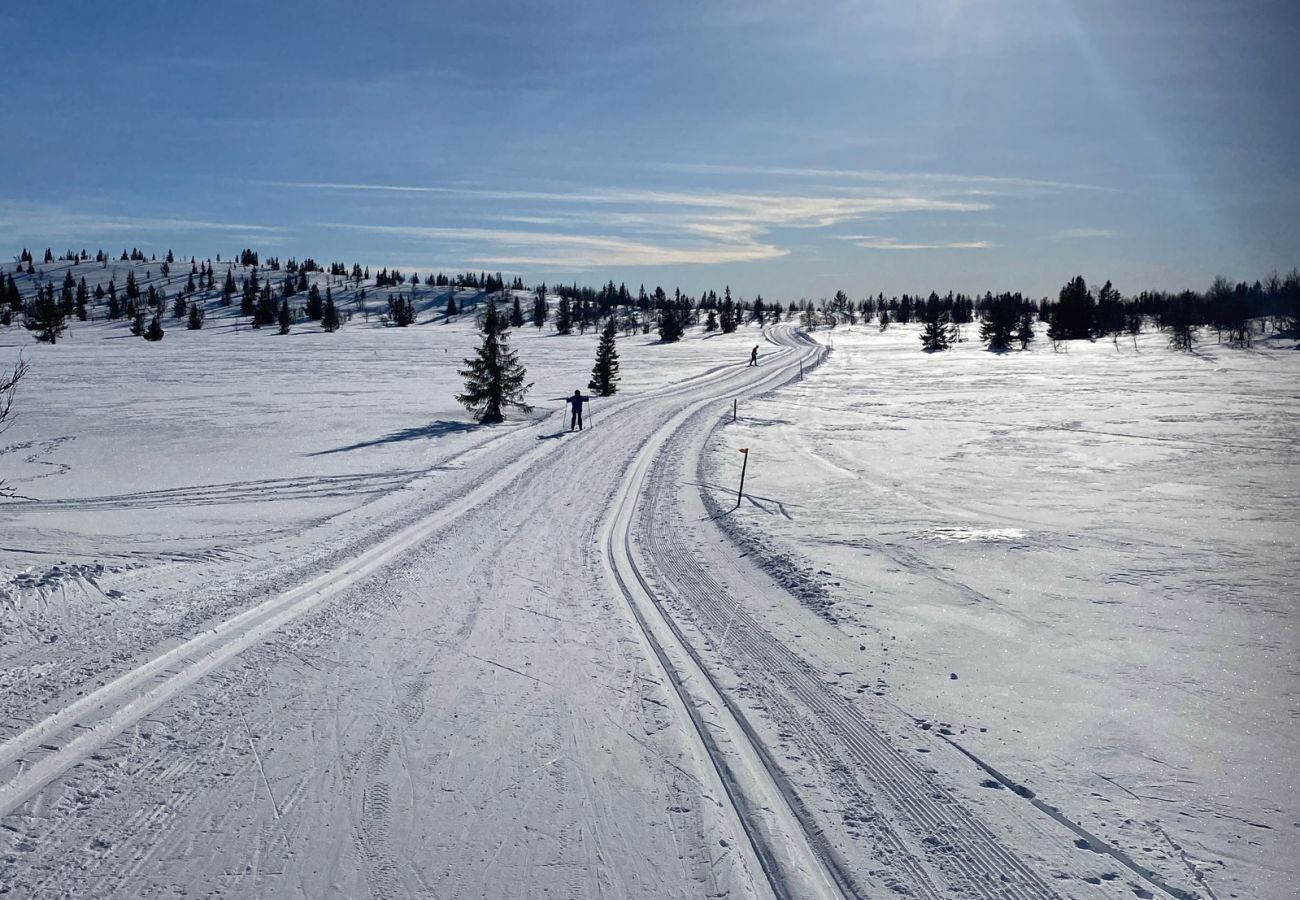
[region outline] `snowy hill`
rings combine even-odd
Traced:
[[[209,315],[199,331],[170,316],[164,341],[146,344],[100,306],[49,346],[16,324],[0,329],[0,355],[31,362],[0,465],[16,496],[1,502],[0,583],[0,886],[19,896],[889,896],[989,898],[1288,897],[1299,875],[1287,849],[1299,810],[1288,787],[1296,621],[1287,568],[1296,548],[1295,384],[1300,354],[1268,348],[1169,352],[1164,335],[990,354],[973,341],[924,355],[915,325],[821,329],[746,324],[727,335],[692,327],[678,344],[630,328],[619,333],[620,393],[591,401],[586,431],[571,434],[561,399],[589,381],[597,335],[514,328],[509,339],[527,368],[535,412],[478,428],[455,401],[484,291],[419,285],[413,327],[383,327],[378,311],[410,288],[312,271],[306,278],[353,316],[336,334],[307,319],[255,331],[220,295],[226,264],[213,262],[215,288],[194,291]],[[37,264],[30,282],[152,287],[175,299],[191,265],[111,261]],[[740,449],[748,450],[745,494],[736,506]],[[472,314],[445,316],[448,297]]]

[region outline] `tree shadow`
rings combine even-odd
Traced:
[[[363,441],[340,447],[308,454],[311,457],[328,455],[378,446],[415,440],[437,438],[445,435],[468,431],[477,427],[475,423],[449,420],[441,420],[424,425],[403,429],[372,440]]]

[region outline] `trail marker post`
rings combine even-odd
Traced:
[[[736,508],[740,507],[743,494],[743,488],[747,466],[749,448],[741,448],[739,452],[743,453],[744,459],[742,465],[742,471],[740,480],[740,484],[737,497]]]

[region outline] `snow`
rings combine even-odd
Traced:
[[[1138,345],[1076,342],[1059,354],[1046,347],[994,356],[971,340],[942,355],[919,354],[915,329],[862,327],[828,332],[835,351],[806,381],[743,406],[739,422],[722,426],[709,454],[708,481],[735,481],[741,446],[750,448],[745,505],[726,522],[743,541],[791,563],[775,574],[798,582],[834,625],[820,628],[799,647],[844,675],[844,690],[863,691],[904,730],[948,730],[952,741],[1146,866],[1200,888],[1197,876],[1220,897],[1287,897],[1300,880],[1295,844],[1297,794],[1295,553],[1300,540],[1296,378],[1300,357],[1288,350],[1231,351],[1204,340],[1195,355],[1169,352],[1160,334],[1145,335]],[[772,628],[799,615],[792,598],[772,611]]]
[[[759,328],[660,346],[653,335],[620,335],[621,393],[592,403],[586,432],[569,435],[559,399],[587,385],[597,337],[523,328],[510,337],[530,375],[538,409],[495,428],[475,428],[453,398],[474,339],[471,315],[445,323],[431,289],[411,329],[354,319],[335,335],[301,323],[287,336],[240,328],[214,306],[202,332],[173,327],[157,345],[129,336],[123,323],[78,323],[52,348],[16,328],[0,330],[0,362],[21,350],[33,366],[0,453],[0,474],[20,496],[0,504],[0,886],[20,896],[558,897],[833,896],[1008,897],[1289,897],[1294,884],[1296,618],[1287,575],[1300,535],[1294,462],[1297,354],[1273,350],[1170,353],[1149,335],[1139,350],[1096,343],[994,356],[968,342],[941,356],[920,354],[915,329],[834,328],[808,339],[786,325],[768,331],[757,369],[745,365]],[[750,448],[745,501],[733,511],[740,447]]]

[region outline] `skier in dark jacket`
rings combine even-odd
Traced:
[[[570,397],[567,401],[571,408],[571,424],[570,431],[573,431],[575,427],[579,430],[583,430],[582,408],[584,403],[590,402],[591,398],[581,394],[580,390],[575,390],[574,394]]]
[[[755,345],[752,350],[749,365],[752,366],[758,366],[758,352],[759,346]]]

